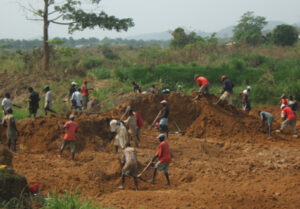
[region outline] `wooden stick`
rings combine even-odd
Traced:
[[[152,128],[154,124],[159,117],[162,111],[161,109],[160,112],[159,112],[151,125],[151,129]]]
[[[151,160],[147,165],[142,171],[140,174],[139,173],[137,177],[140,178],[143,173],[149,168],[153,161]]]

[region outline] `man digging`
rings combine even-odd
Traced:
[[[123,166],[122,171],[122,185],[118,187],[120,188],[118,189],[124,189],[125,177],[134,177],[135,189],[138,190],[137,171],[137,158],[136,149],[132,147],[130,147],[128,143],[126,143],[126,147],[123,151],[121,159],[121,162]]]
[[[148,182],[153,184],[155,183],[155,179],[157,174],[157,170],[165,172],[164,173],[167,181],[167,185],[170,186],[170,183],[168,171],[169,165],[171,162],[172,161],[169,148],[169,145],[167,141],[165,141],[165,136],[164,134],[160,134],[157,138],[159,139],[160,143],[158,150],[155,156],[153,157],[152,162],[158,159],[158,161],[155,165],[155,166],[152,179],[151,178]]]

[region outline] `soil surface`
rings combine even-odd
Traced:
[[[277,134],[273,131],[273,139],[267,139],[267,135],[260,130],[260,122],[255,109],[249,115],[234,107],[225,104],[213,105],[217,98],[213,96],[202,98],[194,103],[190,97],[179,94],[169,95],[149,95],[139,96],[117,108],[102,114],[79,115],[75,120],[80,126],[76,144],[76,160],[72,162],[70,153],[67,148],[61,158],[59,154],[59,147],[62,141],[64,131],[59,129],[58,121],[66,122],[66,116],[59,115],[33,119],[22,120],[18,125],[20,132],[18,143],[19,154],[14,155],[13,164],[17,173],[25,176],[30,184],[34,184],[38,180],[44,195],[56,189],[60,195],[65,190],[73,190],[79,186],[83,195],[93,200],[100,205],[115,208],[245,208],[300,208],[300,138],[293,138],[289,130],[282,134]],[[119,119],[128,105],[133,106],[144,120],[145,125],[141,133],[141,143],[137,150],[140,171],[144,168],[156,152],[159,143],[156,137],[158,133],[154,128],[150,130],[150,125],[161,107],[159,103],[163,98],[168,100],[170,109],[169,126],[171,132],[168,139],[173,159],[169,169],[170,174],[171,186],[166,186],[166,181],[163,173],[158,173],[155,185],[150,184],[144,181],[150,179],[153,171],[153,166],[144,173],[139,181],[139,191],[135,191],[133,179],[127,177],[124,191],[117,188],[121,181],[120,177],[121,173],[120,154],[115,154],[112,142],[108,139],[110,134],[106,122],[106,118],[111,117]],[[259,109],[269,111],[275,115],[274,130],[279,128],[280,122],[280,107],[264,107]],[[0,127],[1,139],[5,138],[5,130]],[[185,132],[183,136],[178,132]]]

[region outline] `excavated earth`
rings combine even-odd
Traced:
[[[300,208],[300,139],[292,137],[289,130],[282,134],[273,134],[273,138],[267,141],[267,136],[260,128],[260,121],[257,115],[257,110],[253,110],[249,115],[234,107],[225,104],[213,105],[217,98],[213,96],[204,97],[195,102],[191,101],[193,97],[180,94],[168,95],[143,95],[123,104],[115,109],[102,114],[83,114],[74,119],[80,124],[80,130],[77,136],[77,149],[76,160],[72,161],[70,151],[66,150],[61,158],[58,154],[64,131],[59,129],[58,122],[64,123],[67,119],[67,115],[54,115],[35,119],[25,119],[18,123],[20,134],[18,141],[19,154],[13,156],[13,164],[16,172],[25,176],[30,184],[39,181],[43,195],[50,193],[56,189],[59,194],[63,194],[64,190],[73,190],[79,187],[83,195],[87,196],[101,206],[105,206],[113,208],[259,208]],[[134,190],[133,179],[126,179],[125,190],[119,190],[121,169],[120,160],[120,154],[114,154],[114,147],[109,138],[110,133],[106,122],[107,118],[120,118],[124,112],[127,106],[132,106],[143,118],[145,126],[142,130],[140,146],[137,150],[140,171],[148,163],[155,153],[159,143],[156,138],[158,131],[149,128],[161,107],[159,103],[163,99],[167,99],[170,107],[169,125],[171,134],[168,139],[173,159],[169,169],[171,182],[171,186],[165,186],[166,182],[163,173],[158,173],[157,180],[155,186],[144,181],[152,177],[153,167],[149,168],[139,181],[139,191]],[[275,116],[274,130],[280,127],[279,107],[264,107],[260,109],[272,112]],[[5,130],[0,127],[1,141],[6,144]],[[183,136],[178,133],[185,132]]]

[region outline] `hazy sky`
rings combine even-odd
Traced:
[[[129,17],[133,18],[135,26],[127,32],[120,33],[100,30],[100,29],[77,32],[71,35],[67,33],[67,27],[51,25],[49,31],[50,37],[68,37],[73,36],[74,38],[89,37],[96,37],[101,39],[106,36],[111,38],[120,37],[124,38],[129,36],[147,33],[160,32],[175,29],[178,25],[195,31],[200,30],[208,32],[214,32],[237,23],[243,13],[247,11],[254,11],[256,15],[263,16],[270,20],[284,21],[289,24],[300,23],[300,0],[102,0],[99,7],[110,15],[114,15],[120,18]],[[42,37],[42,23],[25,20],[25,13],[16,2],[31,2],[35,5],[39,2],[43,2],[43,0],[0,0],[0,38],[29,39]]]

